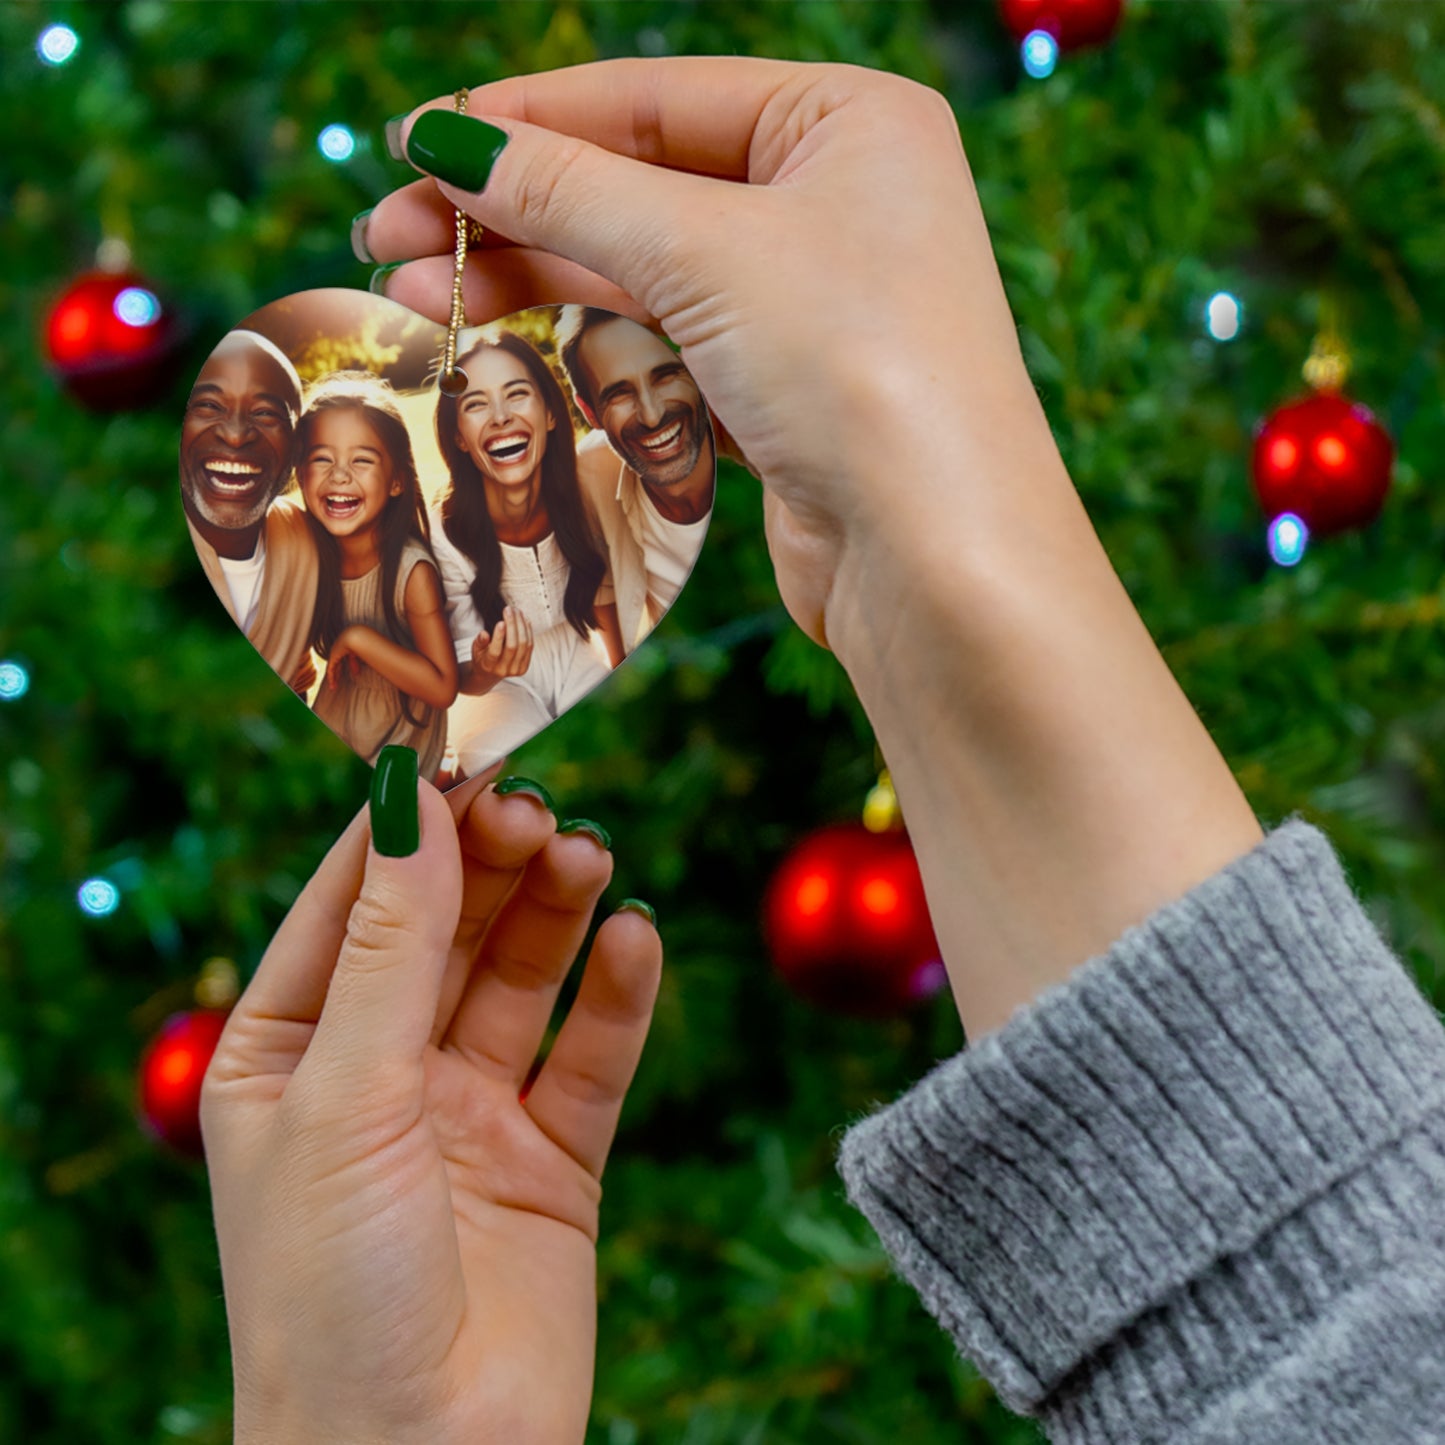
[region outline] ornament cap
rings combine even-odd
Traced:
[[[869,791],[863,807],[862,820],[869,832],[880,833],[901,829],[903,825],[901,811],[888,768],[880,771],[876,785]]]
[[[98,246],[95,259],[96,270],[119,275],[129,272],[132,262],[132,251],[128,242],[120,236],[111,234],[105,237]]]
[[[1302,369],[1303,380],[1314,390],[1334,393],[1342,390],[1350,374],[1350,357],[1343,338],[1331,327],[1322,330],[1315,338],[1311,352]]]

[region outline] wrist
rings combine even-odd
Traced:
[[[320,1402],[305,1404],[272,1400],[262,1404],[237,1392],[233,1412],[233,1445],[412,1445],[437,1445],[446,1438],[446,1432],[436,1420],[404,1428],[390,1426],[376,1419],[351,1419],[336,1410],[334,1401],[323,1407]],[[423,1421],[425,1412],[418,1412],[417,1421]]]
[[[1108,560],[1052,444],[1033,436],[991,456],[976,448],[971,471],[955,466],[957,502],[940,515],[884,518],[844,549],[827,615],[828,639],[852,678],[888,762],[920,864],[940,944],[968,1034],[985,1033],[1162,905],[1181,896],[1259,841],[1260,828],[1224,761],[1164,662]]]
[[[828,643],[862,694],[873,684],[896,687],[899,670],[921,670],[925,680],[940,677],[940,666],[966,666],[962,653],[987,650],[1001,641],[996,605],[1017,587],[1035,590],[1050,568],[1064,562],[1113,575],[1065,467],[1036,396],[1030,389],[1026,397],[994,398],[988,429],[964,422],[915,431],[903,459],[865,460],[850,479],[850,492],[859,499],[851,525],[844,531],[836,574],[824,614]],[[884,435],[890,424],[879,416],[865,430]],[[854,453],[869,459],[871,450],[859,445]]]
[[[468,665],[459,690],[470,696],[483,696],[490,692],[499,679],[497,675],[488,671],[474,659]]]

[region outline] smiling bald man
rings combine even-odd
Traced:
[[[302,695],[314,678],[309,643],[318,579],[317,551],[301,508],[280,495],[293,471],[293,437],[301,406],[301,383],[291,362],[273,343],[257,333],[240,330],[229,333],[207,359],[188,398],[180,444],[180,487],[188,526],[202,564],[226,610],[267,662]]]

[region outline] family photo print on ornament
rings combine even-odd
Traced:
[[[222,605],[269,665],[345,743],[369,763],[389,744],[415,748],[421,776],[445,788],[474,775],[535,735],[589,693],[647,637],[678,595],[701,549],[714,502],[715,452],[706,403],[672,345],[632,320],[586,306],[540,306],[458,333],[455,364],[465,383],[439,389],[436,379],[447,329],[379,295],[326,288],[271,302],[225,335],[202,366],[186,402],[179,456],[181,498],[192,542]]]

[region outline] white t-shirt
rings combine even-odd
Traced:
[[[218,556],[218,560],[227,584],[234,615],[243,633],[249,633],[255,622],[259,606],[265,561],[265,532],[263,527],[258,534],[255,550],[252,558],[236,560]]]
[[[709,514],[692,523],[677,523],[666,519],[658,512],[644,484],[638,491],[642,524],[640,539],[644,554],[649,600],[656,604],[658,617],[673,603],[698,555],[709,521]]]

